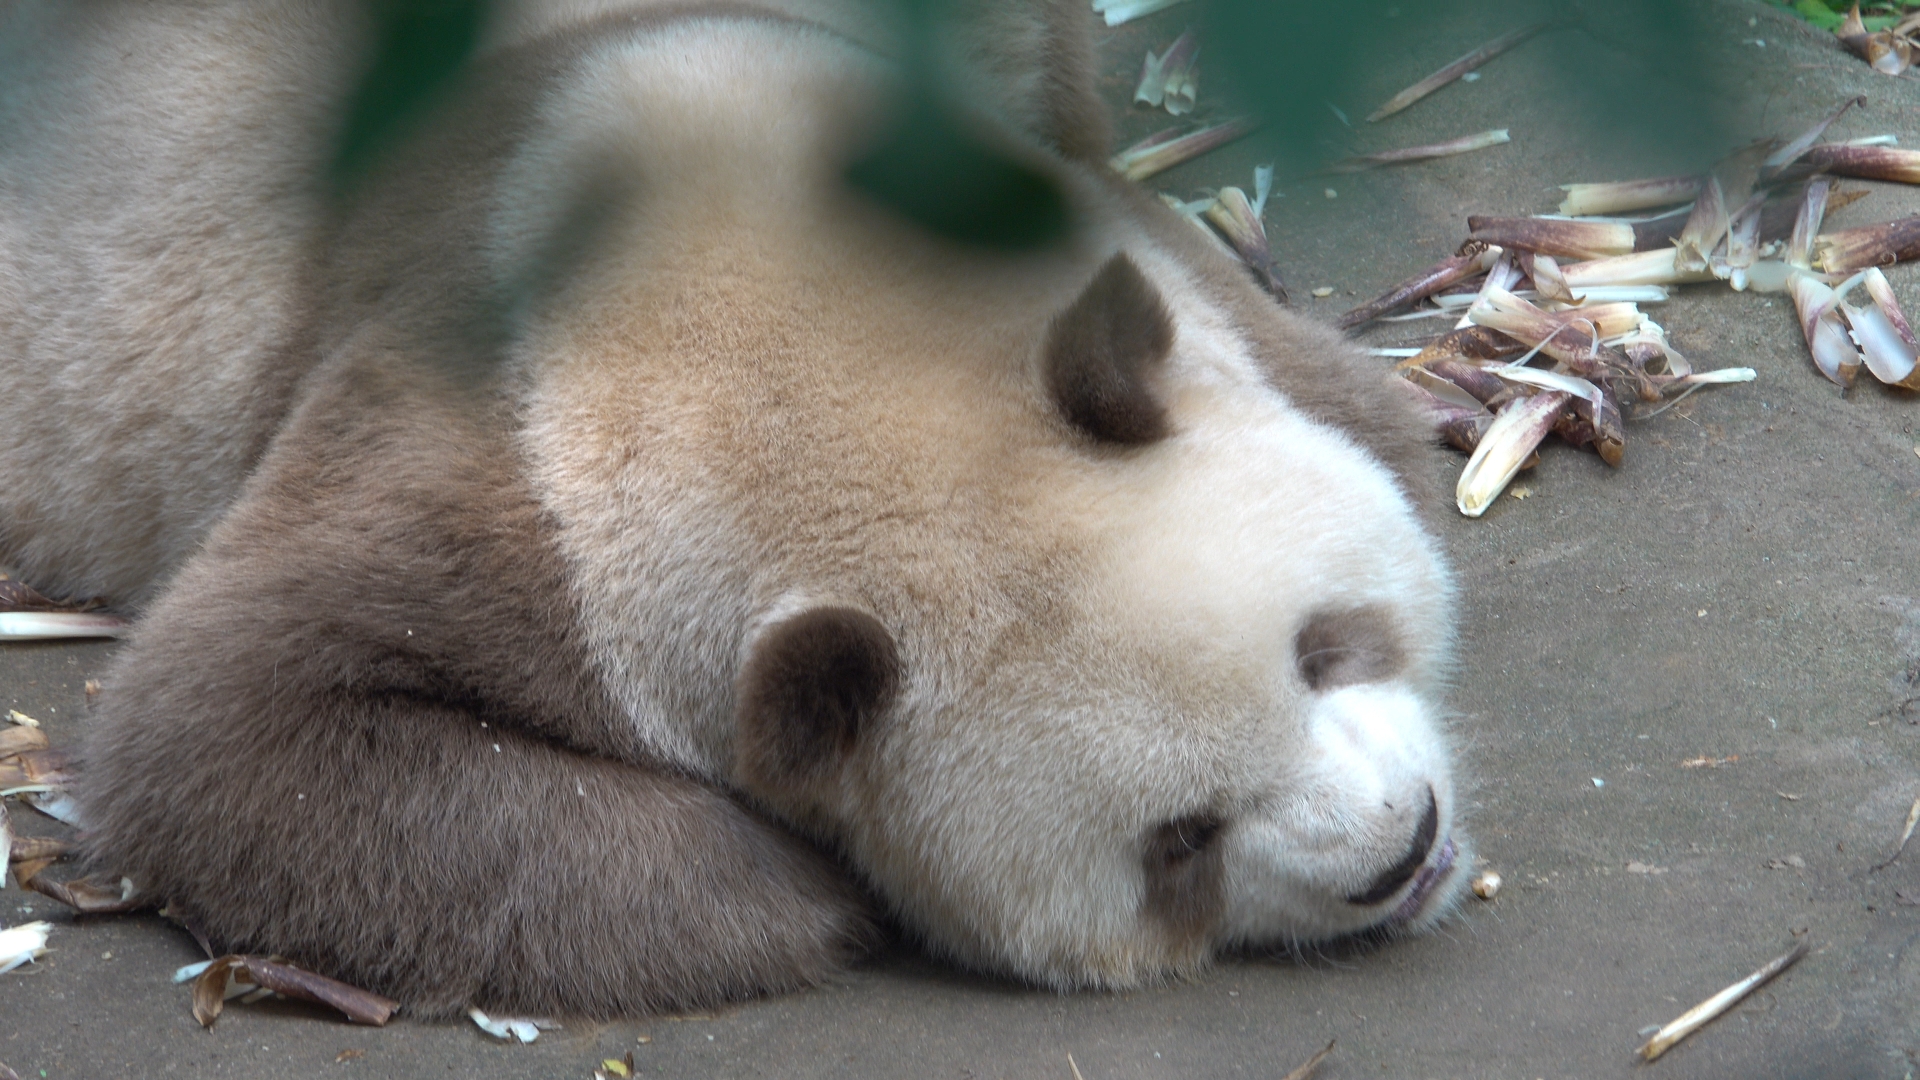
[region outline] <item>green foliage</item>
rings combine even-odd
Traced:
[[[1766,0],[1772,5],[1791,12],[1823,30],[1836,31],[1842,23],[1846,14],[1854,5],[1853,0]],[[1905,12],[1920,6],[1920,0],[1899,0],[1899,2],[1865,3],[1861,5],[1865,28],[1870,32],[1886,29],[1899,21]]]
[[[368,0],[374,29],[374,44],[366,72],[348,104],[329,178],[334,191],[348,191],[384,149],[397,140],[459,71],[472,53],[487,12],[488,0]]]
[[[1724,103],[1730,97],[1699,59],[1709,27],[1702,5],[1658,0],[1612,0],[1585,4],[1556,0],[1366,0],[1336,5],[1295,0],[1210,0],[1203,16],[1208,62],[1226,65],[1296,171],[1303,171],[1342,153],[1343,135],[1324,102],[1355,98],[1349,91],[1362,67],[1410,56],[1433,40],[1460,41],[1460,54],[1481,42],[1462,39],[1460,27],[1496,25],[1511,29],[1546,20],[1553,26],[1524,48],[1549,50],[1556,59],[1545,80],[1527,92],[1552,101],[1556,113],[1591,130],[1594,137],[1650,150],[1677,170],[1704,166],[1726,151]]]
[[[933,95],[921,91],[884,139],[847,170],[848,181],[857,189],[936,235],[957,241],[1006,250],[1033,249],[1050,243],[1067,234],[1069,221],[1064,197],[1049,179],[987,145],[958,122],[952,111]]]

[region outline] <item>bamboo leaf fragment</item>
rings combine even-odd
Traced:
[[[1703,179],[1700,175],[1685,175],[1626,181],[1562,185],[1560,189],[1567,193],[1559,207],[1559,214],[1573,216],[1601,215],[1656,208],[1686,202],[1695,199]]]
[[[1778,975],[1807,954],[1810,945],[1803,940],[1786,954],[1770,962],[1751,975],[1721,990],[1660,1029],[1637,1051],[1644,1061],[1652,1061],[1695,1031],[1727,1011],[1746,996]]]
[[[1177,129],[1169,129],[1150,136],[1116,154],[1109,162],[1110,166],[1130,180],[1143,180],[1249,134],[1258,126],[1248,118],[1234,118],[1215,125],[1184,133]]]
[[[1322,173],[1343,174],[1369,170],[1374,168],[1411,163],[1470,152],[1510,142],[1509,129],[1494,129],[1442,142],[1349,157],[1335,162],[1323,169]]]
[[[1481,517],[1553,427],[1558,415],[1571,397],[1562,391],[1546,391],[1526,398],[1515,399],[1502,408],[1486,431],[1461,474],[1456,489],[1456,503],[1461,513],[1470,517]]]
[[[1366,118],[1370,122],[1376,122],[1403,110],[1421,99],[1507,51],[1527,41],[1550,26],[1550,22],[1541,22],[1517,29],[1492,40],[1395,95]]]

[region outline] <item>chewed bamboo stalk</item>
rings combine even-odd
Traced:
[[[1828,273],[1841,274],[1871,266],[1883,266],[1920,257],[1920,214],[1905,219],[1818,235],[1813,242],[1816,252],[1814,263]]]
[[[1093,0],[1093,11],[1102,15],[1106,25],[1112,27],[1173,6],[1184,0]]]
[[[1549,22],[1541,22],[1509,32],[1483,45],[1417,83],[1398,93],[1367,117],[1368,122],[1376,122],[1400,111],[1501,54],[1525,42],[1549,26]]]
[[[1727,237],[1726,254],[1711,259],[1711,269],[1716,276],[1726,280],[1737,291],[1745,291],[1748,273],[1757,258],[1762,211],[1765,201],[1764,195],[1757,193],[1731,217]]]
[[[1523,257],[1523,265],[1534,284],[1536,293],[1547,302],[1569,305],[1578,304],[1578,299],[1572,292],[1559,270],[1557,260],[1546,254],[1530,254]]]
[[[1804,193],[1786,249],[1784,257],[1789,266],[1804,269],[1810,268],[1813,243],[1825,215],[1831,183],[1822,177],[1809,183]]]
[[[1342,159],[1326,167],[1322,172],[1338,174],[1357,172],[1379,167],[1410,163],[1465,153],[1510,142],[1509,129],[1494,129],[1448,141],[1362,155]]]
[[[0,613],[0,639],[17,640],[46,640],[72,638],[120,638],[130,630],[131,621],[123,617],[101,614],[15,611]]]
[[[1246,118],[1236,118],[1183,134],[1176,128],[1157,133],[1122,151],[1110,160],[1109,165],[1130,180],[1143,180],[1249,134],[1257,128],[1257,124]]]
[[[1699,174],[1629,181],[1562,185],[1560,189],[1568,193],[1558,209],[1560,214],[1573,216],[1601,215],[1662,207],[1695,199],[1703,179]]]
[[[1841,299],[1841,307],[1870,372],[1883,383],[1911,390],[1920,389],[1920,349],[1885,277],[1876,266],[1863,272],[1834,290]],[[1844,300],[1854,284],[1865,284],[1871,300],[1868,306],[1855,307]]]
[[[1847,144],[1825,144],[1809,149],[1802,160],[1804,164],[1833,175],[1915,184],[1920,182],[1920,151],[1890,147]]]
[[[1579,291],[1572,306],[1589,306],[1606,303],[1649,304],[1666,303],[1670,298],[1670,292],[1665,286],[1593,286]],[[1443,293],[1430,298],[1443,311],[1464,310],[1479,297],[1477,293]],[[1548,310],[1556,310],[1552,305],[1559,303],[1540,296],[1537,290],[1511,289],[1512,294],[1520,298],[1535,301]]]
[[[1838,299],[1834,290],[1808,271],[1795,269],[1788,278],[1788,290],[1800,319],[1804,335],[1817,368],[1828,379],[1843,388],[1849,387],[1863,361],[1837,311]]]
[[[1518,285],[1523,275],[1511,251],[1503,250],[1489,270],[1473,300],[1474,305],[1480,303],[1490,291],[1509,290]],[[1468,314],[1471,310],[1470,304],[1455,324],[1455,329],[1463,329],[1472,325],[1472,321]]]
[[[1457,484],[1456,500],[1459,511],[1469,517],[1481,517],[1550,431],[1572,395],[1562,391],[1544,391],[1530,397],[1515,399],[1503,407],[1481,437]]]
[[[1220,190],[1213,205],[1204,211],[1204,215],[1224,236],[1242,261],[1248,266],[1263,289],[1284,302],[1287,298],[1285,286],[1273,262],[1264,226],[1241,189],[1229,186]]]
[[[1452,256],[1401,282],[1380,296],[1343,314],[1336,324],[1341,330],[1350,329],[1396,309],[1413,303],[1489,269],[1500,253],[1500,248],[1492,247],[1471,254]]]
[[[1206,238],[1211,245],[1226,254],[1237,256],[1236,252],[1203,220],[1202,215],[1218,201],[1214,197],[1186,202],[1164,192],[1159,195],[1162,202]]]
[[[1786,166],[1798,160],[1820,137],[1828,128],[1853,106],[1864,106],[1868,100],[1862,95],[1849,99],[1833,112],[1796,138],[1765,158],[1760,167],[1760,177],[1764,179],[1773,176]]]
[[[1528,346],[1509,335],[1490,327],[1471,325],[1449,331],[1427,345],[1408,362],[1409,366],[1436,367],[1439,362],[1456,359],[1477,360],[1495,360],[1517,355],[1525,351]]]
[[[1668,213],[1651,218],[1631,222],[1634,233],[1634,251],[1663,250],[1672,247],[1691,216],[1692,206],[1689,204]]]
[[[1411,377],[1415,372],[1424,371],[1454,387],[1478,403],[1490,409],[1496,409],[1515,396],[1521,396],[1532,391],[1516,392],[1515,385],[1500,378],[1493,367],[1456,359],[1441,359],[1432,362],[1426,367],[1413,369],[1407,373]]]
[[[1481,436],[1492,422],[1493,414],[1480,402],[1452,383],[1423,369],[1416,368],[1406,371],[1404,384],[1420,404],[1442,438],[1456,448],[1471,453],[1477,446]]]
[[[1652,1061],[1690,1034],[1719,1016],[1756,989],[1773,978],[1807,954],[1810,945],[1803,940],[1789,952],[1767,964],[1751,975],[1725,988],[1658,1030],[1638,1051],[1643,1060]]]
[[[1164,53],[1156,56],[1150,49],[1144,58],[1141,77],[1133,100],[1155,107],[1164,107],[1172,115],[1179,116],[1191,111],[1197,98],[1197,62],[1199,51],[1197,40],[1191,30],[1186,30]]]
[[[1562,218],[1475,216],[1467,218],[1472,240],[1572,259],[1591,260],[1630,253],[1634,250],[1635,234],[1632,224],[1613,221],[1578,221]]]
[[[1708,270],[1710,254],[1725,235],[1729,224],[1730,216],[1725,204],[1722,185],[1718,177],[1709,177],[1702,187],[1687,221],[1675,243],[1675,268],[1677,272],[1694,273]]]
[[[1641,252],[1562,266],[1561,271],[1569,286],[1577,290],[1589,286],[1630,286],[1663,285],[1715,280],[1709,270],[1682,272],[1675,266],[1675,248],[1662,251]]]
[[[1597,374],[1605,364],[1596,325],[1577,318],[1580,313],[1575,311],[1552,315],[1503,291],[1494,291],[1468,311],[1473,322],[1499,330],[1565,364],[1579,375]],[[1626,367],[1623,356],[1619,366]]]

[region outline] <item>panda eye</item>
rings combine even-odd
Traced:
[[[1318,613],[1309,618],[1296,637],[1294,645],[1296,661],[1301,678],[1314,691],[1332,690],[1342,686],[1383,681],[1398,673],[1407,663],[1389,612],[1376,606],[1349,610]]]
[[[1217,815],[1202,811],[1170,820],[1155,828],[1149,843],[1149,857],[1164,866],[1171,866],[1183,863],[1206,850],[1219,834],[1224,824]]]

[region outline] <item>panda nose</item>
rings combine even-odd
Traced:
[[[1429,785],[1429,801],[1408,853],[1398,862],[1383,873],[1364,891],[1347,897],[1346,902],[1357,905],[1373,905],[1388,899],[1410,881],[1425,862],[1436,840],[1438,823],[1437,802]]]

